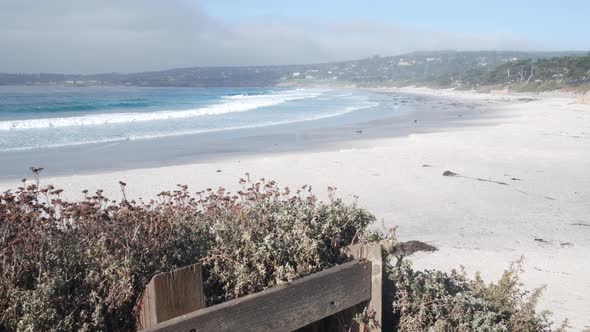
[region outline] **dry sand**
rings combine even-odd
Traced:
[[[402,137],[375,139],[361,146],[353,144],[347,149],[299,153],[242,156],[217,162],[44,179],[44,183],[52,183],[65,189],[71,199],[80,197],[83,189],[104,189],[110,196],[119,197],[118,180],[128,182],[128,195],[150,197],[164,190],[173,189],[177,183],[188,184],[193,190],[222,186],[235,189],[239,178],[247,171],[254,177],[265,177],[290,186],[310,184],[320,196],[326,197],[328,186],[336,186],[341,197],[352,201],[357,194],[359,204],[372,212],[388,227],[399,226],[397,233],[401,240],[421,240],[440,248],[436,253],[418,253],[411,258],[417,268],[450,270],[463,265],[469,274],[479,271],[486,280],[497,279],[508,265],[523,255],[525,259],[524,285],[530,289],[542,285],[548,287],[539,306],[553,311],[556,322],[567,316],[577,331],[590,324],[590,146],[590,105],[577,104],[575,97],[495,95],[413,88],[404,88],[393,91],[417,95],[437,96],[448,101],[478,104],[480,109],[493,108],[497,116],[493,126],[489,122],[446,129],[438,132],[414,134]],[[0,190],[17,185],[17,181],[0,183]],[[460,175],[451,177],[441,175],[448,170]]]

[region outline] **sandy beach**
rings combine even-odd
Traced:
[[[387,125],[366,122],[347,129],[355,139],[345,136],[336,144],[323,143],[319,149],[232,154],[221,159],[163,167],[112,171],[42,178],[43,183],[63,188],[68,199],[82,198],[82,189],[102,189],[113,198],[121,197],[118,180],[126,181],[128,197],[152,197],[161,191],[174,189],[177,184],[187,184],[193,190],[223,186],[230,189],[238,188],[238,181],[247,171],[254,178],[266,177],[288,186],[312,185],[319,196],[326,199],[328,186],[337,187],[339,196],[351,202],[358,195],[358,204],[375,214],[385,227],[398,227],[397,234],[401,240],[421,240],[439,248],[435,253],[419,253],[411,257],[415,267],[422,269],[439,269],[447,271],[463,266],[471,276],[478,270],[487,281],[498,279],[503,270],[522,256],[525,260],[523,282],[528,289],[547,285],[539,307],[553,311],[556,323],[567,317],[576,331],[590,326],[590,267],[587,256],[590,249],[590,105],[577,103],[575,96],[545,95],[499,95],[416,88],[378,89],[379,93],[395,93],[411,96],[414,104],[406,107],[446,111],[460,106],[460,111],[449,113],[444,124],[437,125],[427,115],[407,118],[403,128],[389,135]],[[19,178],[0,182],[0,190],[17,187]],[[442,176],[447,170],[455,176]]]

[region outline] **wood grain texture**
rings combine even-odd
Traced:
[[[206,307],[203,289],[202,270],[201,264],[195,264],[167,273],[162,273],[155,275],[147,286],[142,298],[142,307],[138,319],[138,324],[140,328],[147,328],[168,320]]]
[[[372,266],[372,285],[371,298],[367,305],[369,309],[375,313],[375,319],[378,323],[378,327],[371,329],[367,327],[359,327],[360,330],[371,331],[380,331],[383,324],[383,284],[384,268],[383,253],[381,245],[377,243],[373,243],[371,244],[357,244],[348,246],[344,249],[344,253],[357,260],[365,259],[370,261]]]
[[[193,332],[216,331],[292,331],[299,328],[370,299],[371,293],[371,262],[355,260],[311,275],[297,280],[293,282],[207,308],[161,323],[146,330],[150,332],[155,331],[166,332],[170,331]]]

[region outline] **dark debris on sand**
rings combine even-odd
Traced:
[[[437,248],[424,242],[412,240],[413,241],[408,241],[399,243],[390,248],[390,253],[396,256],[408,256],[417,252],[422,252],[420,251],[429,252],[433,252],[438,250]]]

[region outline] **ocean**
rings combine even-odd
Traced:
[[[151,140],[166,137],[191,135],[259,128],[310,122],[333,118],[378,107],[380,102],[371,99],[371,95],[347,90],[280,88],[166,88],[28,86],[24,87],[0,87],[0,152],[46,149],[90,144],[128,141]]]
[[[18,179],[30,176],[30,167],[44,167],[44,176],[68,175],[208,162],[225,159],[239,160],[253,154],[274,154],[362,148],[368,140],[403,135],[421,131],[437,130],[447,117],[449,125],[460,117],[439,107],[424,107],[424,101],[410,95],[377,93],[358,89],[299,88],[187,88],[59,86],[0,86],[0,179]]]

